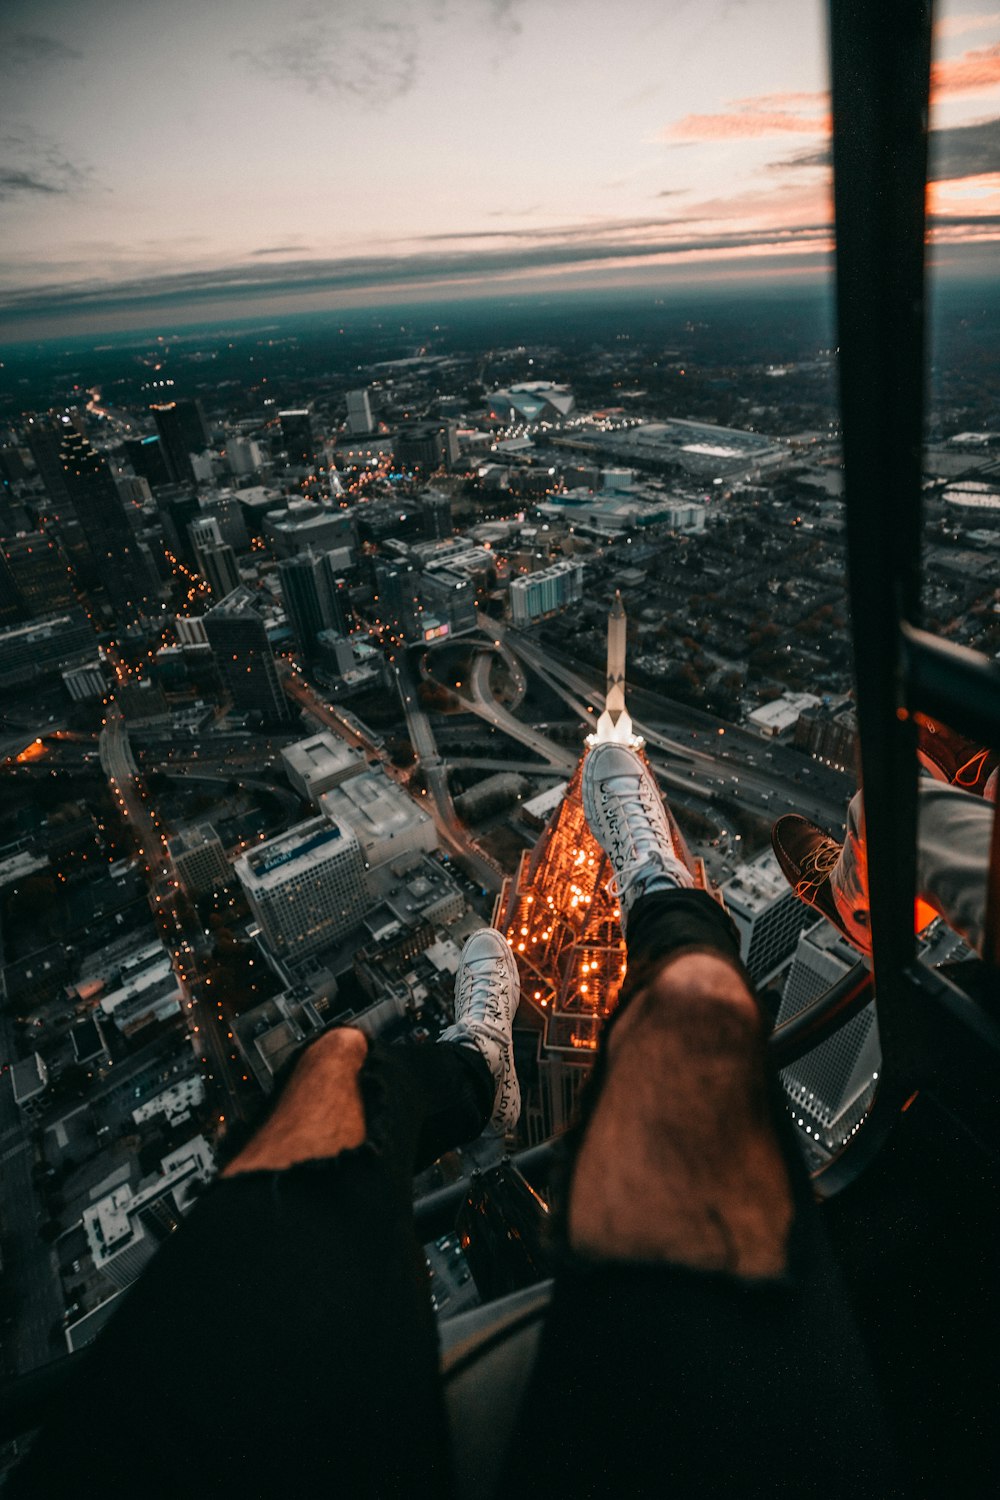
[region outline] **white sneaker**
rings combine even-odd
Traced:
[[[507,939],[494,928],[485,928],[474,934],[465,944],[455,982],[455,1023],[441,1034],[440,1039],[475,1048],[486,1060],[497,1086],[491,1126],[505,1134],[516,1125],[521,1109],[520,1090],[513,1062],[512,1025],[519,1001],[519,976],[517,966]]]
[[[648,768],[633,749],[621,744],[603,741],[590,750],[584,763],[582,782],[583,807],[590,830],[609,858],[614,871],[613,891],[620,903],[623,928],[631,907],[640,896],[659,890],[693,886],[693,877],[677,853],[658,788]]]

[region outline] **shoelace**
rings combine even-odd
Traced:
[[[503,1015],[506,986],[504,977],[495,970],[496,959],[492,958],[482,958],[469,965],[468,970],[471,980],[468,992],[468,1001],[470,1005],[478,1004],[484,1006],[490,1001],[495,1002]],[[479,1017],[466,1017],[464,1024],[472,1023],[492,1030],[491,1023]],[[478,972],[478,966],[489,964],[491,970],[485,974]],[[506,1041],[506,1036],[502,1033],[498,1033],[495,1040]]]
[[[990,752],[986,749],[982,749],[969,758],[956,772],[953,779],[953,784],[964,787],[972,787],[976,785],[983,771]],[[966,772],[970,773],[969,778],[964,777]]]
[[[622,819],[633,849],[633,858],[652,853],[662,852],[662,833],[654,825],[655,811],[650,805],[649,795],[642,797],[643,782],[639,778],[617,777],[608,780],[604,785],[617,796]]]
[[[801,876],[794,888],[794,895],[801,900],[808,902],[823,883],[827,881],[840,859],[842,848],[834,839],[825,839],[813,853],[807,854],[803,862]]]

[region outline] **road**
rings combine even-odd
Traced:
[[[187,1022],[195,1053],[207,1068],[209,1078],[218,1081],[227,1099],[227,1116],[243,1117],[243,1102],[230,1071],[230,1053],[226,1044],[229,1027],[217,1006],[213,1009],[206,979],[203,983],[196,970],[196,952],[203,933],[179,902],[168,851],[166,834],[136,767],[124,720],[114,699],[107,704],[107,719],[99,741],[100,759],[112,791],[125,819],[131,824],[146,873],[150,904],[156,916],[165,946],[169,949],[185,1005]]]
[[[446,765],[439,754],[429,721],[419,704],[416,688],[406,660],[400,654],[394,663],[397,686],[406,718],[412,745],[420,763],[430,796],[432,813],[442,842],[459,865],[483,889],[497,893],[503,887],[503,873],[478,847],[468,834],[456,813],[448,784]]]

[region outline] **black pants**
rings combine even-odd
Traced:
[[[471,1050],[445,1044],[406,1049],[372,1046],[361,1075],[368,1134],[362,1147],[284,1171],[238,1175],[212,1185],[179,1233],[162,1247],[95,1346],[85,1385],[66,1398],[11,1487],[11,1495],[135,1497],[449,1497],[452,1493],[448,1436],[438,1371],[438,1346],[422,1254],[412,1231],[412,1174],[447,1148],[476,1137],[490,1114],[494,1086],[485,1063]],[[797,1206],[785,1275],[757,1283],[671,1265],[581,1265],[565,1257],[501,1488],[504,1495],[547,1496],[886,1496],[897,1492],[865,1355],[825,1242],[776,1088],[773,1106]],[[628,979],[622,1005],[668,953],[690,946],[739,953],[731,923],[713,901],[697,891],[646,896],[630,914]],[[497,1475],[486,1475],[482,1493],[495,1493]]]

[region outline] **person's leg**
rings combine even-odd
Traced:
[[[510,1100],[509,1037],[517,995],[481,974],[482,944],[473,939],[473,981],[464,964],[457,975],[456,1025],[465,1027],[464,1039],[415,1048],[383,1047],[350,1028],[325,1033],[301,1056],[268,1117],[228,1165],[176,1235],[170,1235],[94,1348],[85,1384],[70,1390],[16,1480],[12,1493],[54,1499],[79,1492],[79,1454],[106,1423],[108,1392],[114,1391],[115,1431],[101,1458],[101,1490],[106,1496],[130,1496],[140,1473],[144,1495],[282,1496],[338,1493],[360,1498],[451,1494],[448,1438],[438,1371],[438,1344],[423,1258],[412,1229],[412,1175],[436,1153],[478,1136],[502,1096]],[[478,1028],[486,1021],[491,1029],[482,1048]],[[499,934],[488,939],[501,958]]]
[[[634,897],[629,847],[645,852],[646,839],[618,838],[626,854],[616,867],[630,958],[626,987],[604,1039],[573,1141],[559,1216],[563,1255],[536,1365],[509,1458],[508,1484],[535,1486],[532,1492],[605,1496],[829,1495],[862,1485],[869,1493],[894,1494],[894,1479],[865,1355],[814,1211],[810,1188],[765,1050],[766,1023],[739,960],[735,932],[726,914],[704,892],[669,887],[670,859],[661,866],[662,882]],[[612,761],[617,785],[603,790],[639,808],[650,799],[628,789],[624,764]],[[626,810],[612,822],[634,826],[642,817]],[[637,761],[632,775],[649,775]]]
[[[921,777],[918,786],[917,864],[917,895],[977,952],[981,952],[985,934],[987,882],[995,802],[930,777]],[[775,852],[797,895],[836,925],[863,954],[871,953],[867,858],[862,794],[858,791],[849,803],[844,845],[799,815],[791,814],[779,819],[771,833]]]

